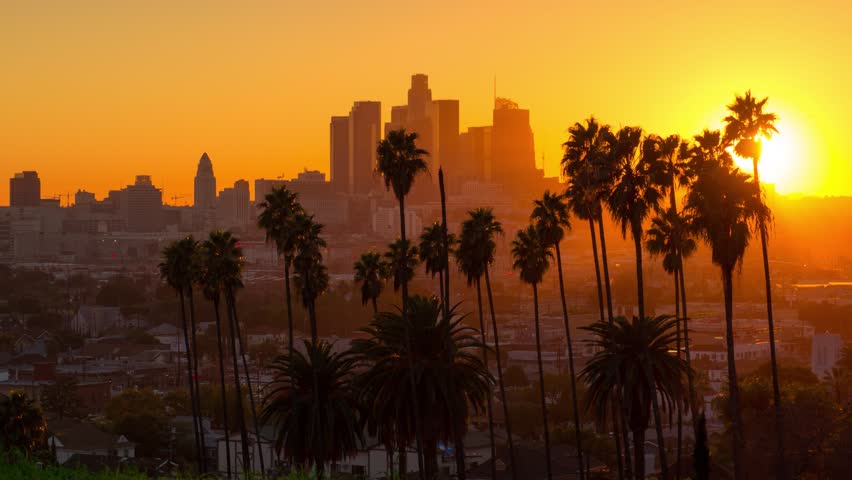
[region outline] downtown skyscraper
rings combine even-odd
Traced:
[[[371,192],[376,183],[374,172],[376,148],[381,138],[381,103],[376,101],[356,101],[347,117],[339,116],[332,117],[330,124],[330,159],[331,181],[335,191],[357,195],[365,195]]]
[[[213,215],[216,204],[216,179],[214,175],[212,163],[207,153],[205,151],[198,162],[196,177],[194,179],[194,207],[193,221],[196,228],[205,228],[213,225]]]

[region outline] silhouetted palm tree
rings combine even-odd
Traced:
[[[759,191],[746,175],[732,167],[729,155],[722,149],[718,158],[700,158],[699,168],[686,199],[685,209],[691,217],[694,231],[710,246],[712,262],[720,267],[723,280],[725,307],[726,333],[729,394],[729,407],[731,414],[733,433],[733,460],[736,479],[743,478],[743,461],[744,441],[742,419],[739,402],[739,389],[735,361],[733,326],[733,270],[742,260],[751,237],[751,228],[757,225],[758,219],[769,219],[771,214],[761,200]]]
[[[759,163],[762,150],[762,138],[770,139],[771,135],[778,132],[775,123],[778,118],[776,114],[763,111],[769,97],[758,100],[752,96],[751,91],[747,91],[744,96],[736,96],[734,102],[727,107],[731,114],[723,119],[726,123],[725,138],[728,143],[733,143],[735,152],[742,157],[751,159],[753,164],[753,181],[760,191]],[[784,423],[778,374],[770,274],[769,268],[766,224],[760,219],[758,225],[762,250],[766,296],[767,315],[772,373],[774,407],[777,434],[776,438],[778,478],[783,480],[787,478],[784,448]]]
[[[192,336],[188,325],[185,302],[187,296],[191,296],[192,285],[198,274],[196,259],[199,244],[190,236],[181,240],[175,241],[163,249],[162,254],[163,259],[159,266],[160,275],[178,295],[180,302],[180,311],[186,355],[188,379],[196,452],[199,471],[204,472],[206,468],[203,431],[200,420],[198,392],[197,387],[197,354],[193,360],[193,352],[196,352],[194,313],[192,324]]]
[[[355,359],[348,351],[333,353],[331,344],[323,341],[315,342],[304,341],[305,353],[297,351],[277,358],[271,366],[275,376],[271,389],[265,398],[262,418],[275,427],[275,449],[292,463],[304,469],[315,467],[321,479],[326,464],[339,460],[355,453],[364,443],[362,436],[362,412],[352,385],[352,373],[355,367]]]
[[[326,248],[326,242],[321,236],[323,225],[315,222],[312,215],[300,215],[294,221],[294,227],[296,231],[296,254],[293,261],[294,270],[296,274],[295,283],[300,294],[303,306],[308,312],[312,342],[316,342],[318,338],[318,328],[316,314],[316,298],[328,289],[328,276],[327,269],[323,263],[322,249]]]
[[[361,288],[362,304],[372,303],[374,314],[378,314],[377,300],[384,288],[385,282],[389,276],[389,265],[384,261],[379,253],[373,252],[368,252],[361,255],[360,259],[353,266],[355,273],[354,280],[361,283]]]
[[[577,396],[573,349],[562,268],[562,260],[560,246],[566,230],[570,230],[570,212],[564,196],[550,193],[546,191],[541,200],[534,200],[534,207],[531,217],[539,236],[540,240],[546,248],[554,248],[555,252],[564,325],[568,350],[570,381],[573,405],[577,453],[580,479],[584,478],[584,467],[581,436],[581,426]]]
[[[420,261],[424,264],[426,272],[433,277],[437,274],[439,277],[439,287],[440,297],[443,303],[445,296],[445,276],[447,273],[447,267],[444,255],[444,237],[443,226],[439,221],[432,224],[432,225],[425,227],[420,237],[418,248],[418,253]],[[455,241],[454,235],[448,234],[447,236],[448,248],[452,248]]]
[[[400,223],[400,237],[401,245],[409,246],[406,235],[405,220],[405,199],[411,188],[417,175],[428,171],[428,167],[424,157],[429,153],[425,150],[417,147],[416,142],[418,137],[417,133],[406,133],[405,128],[388,132],[385,139],[381,141],[377,147],[377,160],[376,169],[378,173],[382,175],[386,188],[392,190],[399,203]],[[416,425],[416,434],[419,472],[422,480],[424,471],[423,458],[423,435],[421,425]],[[403,321],[406,317],[408,297],[408,278],[403,278],[401,286],[402,302],[401,309]],[[410,382],[413,388],[415,381],[412,368]],[[414,406],[419,409],[419,399],[414,397]],[[419,416],[415,416],[415,420],[419,422]],[[406,247],[402,252],[408,252]]]
[[[409,444],[415,433],[415,417],[421,417],[419,423],[424,426],[424,454],[427,479],[438,476],[437,449],[439,441],[458,441],[466,431],[471,406],[477,412],[483,409],[493,381],[476,352],[482,347],[473,329],[462,325],[463,318],[450,309],[450,316],[443,316],[443,307],[437,298],[414,296],[409,299],[408,317],[404,321],[399,313],[380,312],[363,331],[369,338],[353,340],[353,350],[360,354],[366,369],[359,380],[358,388],[366,408],[372,412],[369,421],[370,430],[385,442],[403,446]],[[429,408],[422,411],[414,408],[413,397],[420,397]],[[417,380],[413,390],[408,380],[412,367]]]
[[[460,269],[478,278],[484,276],[486,284],[486,290],[489,306],[494,344],[498,383],[506,426],[507,440],[512,476],[513,480],[517,480],[517,468],[512,431],[512,425],[504,382],[500,345],[499,330],[497,325],[489,274],[489,266],[494,263],[496,250],[495,236],[504,234],[500,222],[496,220],[491,208],[479,208],[468,212],[468,217],[462,224],[457,257]],[[482,329],[483,339],[486,331]]]
[[[203,243],[206,254],[206,267],[218,281],[218,289],[225,295],[226,311],[229,322],[229,331],[228,340],[230,344],[230,353],[232,361],[237,417],[237,425],[240,431],[242,454],[243,471],[248,472],[251,468],[251,459],[248,438],[248,433],[245,422],[242,388],[239,371],[237,341],[239,327],[236,322],[235,297],[235,290],[242,287],[241,277],[242,265],[242,251],[238,244],[238,239],[228,231],[211,232],[208,239]]]
[[[683,397],[683,388],[681,380],[686,373],[687,366],[683,360],[669,353],[669,345],[675,341],[674,325],[676,320],[670,317],[661,317],[639,319],[635,317],[632,322],[623,317],[616,318],[613,323],[597,322],[585,328],[595,336],[590,343],[597,351],[581,373],[587,384],[586,407],[591,408],[610,403],[615,396],[613,391],[621,389],[628,413],[629,424],[633,433],[634,451],[634,472],[636,480],[643,480],[645,476],[644,450],[645,432],[649,424],[651,411],[659,396],[669,408]],[[606,413],[606,408],[595,408],[603,417]]]
[[[214,312],[216,328],[216,340],[218,357],[219,375],[224,437],[229,440],[229,420],[226,389],[225,384],[225,370],[224,366],[225,356],[222,335],[222,327],[220,306],[221,302],[221,292],[223,281],[217,258],[217,248],[212,238],[215,234],[211,233],[210,237],[201,244],[199,265],[200,269],[198,282],[205,297],[211,301]],[[232,473],[230,446],[230,441],[225,441],[226,453],[226,478],[230,478]]]
[[[543,420],[546,462],[546,474],[548,480],[552,479],[551,464],[551,452],[542,358],[541,351],[540,326],[538,306],[538,285],[542,280],[544,274],[549,267],[549,262],[552,257],[552,253],[541,239],[535,226],[531,225],[525,229],[518,231],[516,239],[512,241],[511,250],[513,261],[513,268],[519,272],[522,281],[531,285],[533,290],[534,320],[541,406]]]
[[[418,248],[410,244],[410,241],[398,239],[387,246],[388,250],[384,255],[389,268],[390,275],[393,279],[393,283],[394,291],[398,291],[412,279],[419,263],[418,258]]]
[[[258,205],[261,210],[258,216],[258,226],[266,232],[266,240],[275,242],[278,254],[284,256],[284,270],[288,328],[288,351],[292,353],[294,342],[294,334],[290,285],[290,271],[295,254],[297,238],[293,220],[304,214],[303,207],[298,203],[297,193],[290,191],[284,186],[275,188],[265,196],[265,201]]]

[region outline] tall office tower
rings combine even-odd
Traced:
[[[404,106],[395,106],[391,107],[391,117],[390,121],[385,123],[384,135],[387,136],[388,132],[402,128],[406,126],[408,115],[408,107],[403,105]]]
[[[354,103],[349,116],[348,161],[349,169],[349,185],[346,191],[351,194],[369,194],[376,184],[377,178],[374,174],[376,148],[380,140],[381,132],[381,104],[377,101],[360,101]]]
[[[161,231],[163,227],[163,214],[162,191],[154,186],[149,175],[137,175],[134,185],[128,185],[121,193],[121,212],[126,226],[126,230],[132,232],[154,232]]]
[[[424,74],[414,74],[411,78],[411,86],[408,92],[408,111],[407,113],[409,122],[414,122],[429,116],[429,110],[432,100],[432,95],[431,90],[428,86],[428,76]]]
[[[349,181],[349,162],[348,158],[349,150],[349,116],[332,116],[330,124],[330,181],[335,192],[344,192],[348,191]]]
[[[479,127],[469,127],[467,131],[460,135],[460,151],[457,172],[459,177],[466,181],[492,182],[492,126],[483,126]]]
[[[41,204],[40,180],[36,171],[26,171],[16,174],[9,180],[10,188],[9,192],[10,196],[9,203],[10,207],[35,207]]]
[[[255,194],[254,207],[257,208],[257,206],[265,201],[265,197],[275,188],[286,185],[288,181],[281,179],[255,179],[254,185],[255,189]]]
[[[249,223],[251,216],[250,210],[251,206],[249,187],[248,181],[241,179],[235,182],[233,187],[227,187],[220,192],[217,200],[216,217],[218,227],[224,229],[245,230]]]
[[[432,142],[430,154],[430,169],[436,177],[439,166],[443,167],[446,175],[453,177],[457,175],[457,167],[459,151],[459,100],[434,100],[431,105]]]
[[[519,108],[518,104],[508,99],[496,98],[493,113],[492,148],[492,176],[494,180],[507,186],[523,186],[536,179],[536,173],[533,134],[529,121],[529,110]]]
[[[216,180],[213,170],[212,163],[207,153],[205,151],[200,159],[197,168],[197,172],[194,181],[194,226],[198,229],[204,229],[212,225],[213,210],[216,204]]]

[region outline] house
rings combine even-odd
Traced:
[[[101,430],[93,424],[70,419],[52,420],[48,426],[49,433],[48,444],[55,452],[58,464],[65,464],[73,455],[90,455],[123,459],[135,458],[135,445],[127,440],[123,435],[116,435]]]
[[[115,306],[87,305],[82,305],[75,316],[71,320],[70,330],[80,335],[92,337],[96,337],[113,328],[125,328],[127,323],[122,315],[119,307]]]

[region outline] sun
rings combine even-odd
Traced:
[[[762,154],[759,165],[761,183],[774,185],[776,191],[780,193],[788,193],[794,191],[797,185],[796,163],[798,155],[798,143],[793,135],[787,131],[781,134],[773,135],[770,139],[762,138]],[[744,172],[752,173],[753,169],[752,160],[735,156],[736,163]]]

